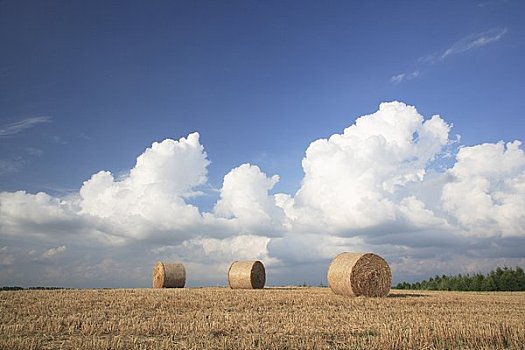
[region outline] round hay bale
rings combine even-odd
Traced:
[[[340,295],[351,296],[384,297],[388,295],[392,282],[392,278],[391,271],[388,264],[384,259],[377,255],[372,253],[355,253],[345,252],[336,256],[331,263],[328,269],[327,277],[329,286],[333,292]]]
[[[184,265],[180,263],[167,263],[157,262],[153,270],[152,280],[152,284],[153,288],[183,288],[185,284],[186,278],[186,273]]]
[[[230,288],[235,289],[260,289],[264,287],[266,279],[265,270],[264,265],[259,261],[253,261],[236,261],[231,264],[228,273],[228,280]]]

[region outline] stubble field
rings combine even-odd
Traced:
[[[181,289],[67,290],[0,292],[0,349],[249,349],[525,349],[525,292],[508,293],[422,292],[392,291],[388,298],[343,297],[335,295],[327,288],[272,288],[261,290],[232,290],[225,288],[189,288]]]

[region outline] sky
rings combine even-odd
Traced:
[[[269,285],[326,284],[326,269],[332,258],[342,251],[373,252],[387,259],[395,282],[422,280],[437,274],[485,273],[498,266],[525,266],[525,70],[525,3],[516,0],[438,1],[125,1],[56,1],[2,0],[0,8],[0,285],[77,287],[150,287],[153,266],[157,260],[184,262],[189,286],[225,285],[227,268],[233,260],[258,259],[265,263]]]

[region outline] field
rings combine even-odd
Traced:
[[[232,290],[225,288],[194,288],[188,289],[66,290],[0,292],[0,349],[258,349],[525,349],[525,292],[492,293],[392,291],[388,298],[343,297],[335,295],[327,288],[271,288],[263,290]]]

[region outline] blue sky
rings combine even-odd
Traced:
[[[123,2],[0,1],[0,190],[4,194],[0,244],[5,272],[26,256],[40,256],[22,278],[13,273],[0,274],[0,284],[68,283],[59,279],[38,280],[42,267],[36,263],[51,257],[86,256],[81,269],[64,272],[81,276],[81,271],[94,271],[84,286],[141,286],[146,279],[125,279],[115,283],[104,280],[100,264],[107,260],[123,268],[142,268],[131,260],[139,241],[149,250],[143,266],[157,258],[184,260],[198,272],[206,269],[194,262],[196,249],[220,267],[236,254],[223,252],[236,245],[262,244],[258,257],[267,259],[276,276],[274,283],[285,283],[294,262],[315,266],[317,274],[298,273],[295,278],[315,283],[324,278],[323,265],[335,249],[310,254],[319,258],[303,262],[288,245],[333,241],[334,247],[371,249],[394,259],[394,280],[413,279],[432,273],[457,272],[447,264],[412,274],[402,269],[402,262],[423,262],[418,255],[446,244],[448,255],[436,255],[436,262],[459,257],[466,236],[469,246],[496,244],[501,250],[492,261],[483,261],[472,252],[471,269],[485,270],[502,263],[524,263],[524,254],[506,250],[509,240],[523,242],[525,232],[517,228],[513,233],[471,217],[450,217],[450,212],[461,212],[443,190],[438,205],[431,198],[432,162],[443,165],[437,177],[464,176],[455,157],[459,149],[499,142],[523,141],[525,100],[525,5],[520,1],[328,1],[193,1]],[[339,217],[323,215],[325,208],[307,197],[310,176],[302,161],[313,141],[341,133],[361,116],[375,113],[382,102],[401,101],[414,108],[427,121],[436,113],[451,127],[446,139],[422,167],[428,171],[417,190],[403,182],[403,191],[386,191],[395,205],[414,195],[434,216],[446,221],[450,237],[430,232],[434,225],[396,214],[394,221],[340,222]],[[163,234],[141,232],[130,239],[97,246],[97,239],[81,236],[83,244],[67,243],[71,239],[57,233],[62,226],[49,218],[35,218],[33,223],[50,222],[50,229],[27,227],[29,219],[21,220],[23,209],[12,203],[41,202],[30,196],[42,191],[57,203],[70,203],[68,226],[72,232],[102,232],[108,237],[123,237],[118,228],[85,224],[100,212],[78,202],[84,182],[103,169],[112,173],[116,182],[128,178],[137,158],[156,141],[185,139],[195,131],[201,137],[191,147],[202,146],[210,165],[202,163],[198,155],[190,159],[206,169],[205,181],[184,182],[185,192],[174,197],[198,208],[198,212],[240,221],[227,228],[203,228],[202,223],[183,228],[192,234],[182,237],[177,222]],[[254,186],[254,197],[244,198],[261,204],[272,221],[243,222],[235,204],[238,197],[222,192],[224,177],[235,169],[231,179],[239,189],[233,193],[253,193],[241,186]],[[525,202],[525,196],[513,187],[503,189],[493,186],[488,191],[506,219]],[[279,214],[259,202],[259,189],[271,198],[280,192],[295,198],[294,213]],[[326,237],[300,220],[300,205],[320,209],[330,234]],[[507,160],[518,168],[488,179],[497,183],[523,183],[522,146],[518,146],[516,159]],[[398,237],[415,231],[427,234],[429,245],[419,251]],[[400,176],[388,172],[377,180],[384,188]],[[393,228],[398,234],[377,239],[373,232]],[[212,253],[198,240],[214,239]],[[28,198],[15,200],[8,196],[24,190]],[[194,284],[221,283],[204,276]],[[503,192],[513,197],[506,202],[498,196]],[[395,166],[399,169],[420,150]],[[524,216],[512,217],[518,228]],[[259,167],[255,168],[237,168],[246,163]],[[105,252],[92,257],[92,248]],[[447,148],[449,157],[436,156]],[[293,223],[278,221],[281,214]],[[359,134],[376,135],[360,128]],[[200,177],[202,169],[189,173]],[[390,149],[372,156],[377,159]],[[481,234],[465,234],[477,229]]]

